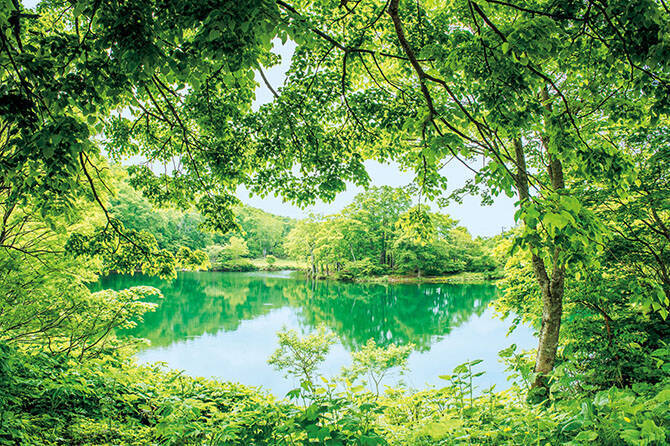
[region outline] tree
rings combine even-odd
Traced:
[[[231,237],[230,241],[224,247],[224,249],[221,254],[222,257],[227,260],[238,259],[249,255],[249,250],[245,240],[239,237]]]
[[[409,195],[399,188],[382,187],[373,188],[356,196],[353,203],[338,213],[321,218],[300,221],[288,235],[286,245],[287,251],[298,258],[310,257],[313,268],[312,273],[348,280],[391,273],[440,275],[467,271],[485,271],[493,269],[490,259],[464,229],[456,227],[457,221],[444,214],[429,212],[427,205],[410,207],[411,201]],[[416,214],[424,215],[423,219]]]
[[[292,330],[285,330],[277,333],[279,347],[268,360],[268,363],[277,369],[285,371],[286,375],[292,375],[300,380],[309,384],[310,389],[314,388],[315,381],[318,368],[325,359],[331,347],[335,342],[335,335],[321,326],[318,330],[304,337],[300,337],[296,331]]]
[[[316,237],[318,225],[316,218],[312,216],[306,219],[298,221],[294,227],[289,233],[284,244],[286,250],[292,258],[301,259],[309,259],[310,271],[313,276],[316,275],[316,261],[314,251],[316,244]]]
[[[237,202],[232,193],[243,182],[260,195],[277,189],[294,202],[312,202],[317,196],[330,197],[344,188],[346,178],[363,185],[367,179],[358,156],[342,162],[335,156],[304,157],[305,150],[296,144],[276,151],[276,141],[270,143],[262,135],[262,118],[249,110],[255,92],[254,70],[277,63],[278,59],[271,51],[273,37],[287,37],[275,3],[265,0],[246,0],[222,6],[214,3],[131,1],[122,3],[86,0],[70,2],[55,0],[40,2],[35,11],[26,11],[19,2],[5,2],[0,10],[0,76],[3,80],[0,92],[0,175],[3,191],[11,186],[10,206],[28,196],[36,197],[44,211],[62,212],[83,196],[104,206],[105,177],[101,175],[100,140],[109,158],[116,160],[136,156],[146,163],[129,168],[132,185],[155,203],[187,207],[195,202],[208,226],[225,231],[235,227],[232,208]],[[123,228],[109,215],[109,231],[121,232]],[[292,164],[299,161],[302,171],[293,175]],[[164,167],[162,175],[154,172],[148,165]]]
[[[3,217],[0,224],[0,341],[5,344],[39,349],[54,354],[63,354],[79,359],[96,356],[119,346],[114,337],[114,330],[133,326],[148,311],[156,307],[144,299],[161,295],[158,290],[148,287],[136,287],[118,292],[109,290],[91,292],[88,285],[97,279],[99,272],[104,272],[111,268],[131,268],[131,273],[137,267],[168,276],[174,273],[174,258],[165,258],[155,250],[152,263],[127,246],[120,246],[117,240],[104,240],[115,247],[114,251],[104,249],[95,235],[88,240],[89,246],[75,245],[68,231],[92,234],[104,218],[98,207],[82,202],[67,215],[41,214],[30,202],[22,206],[8,205],[6,201],[0,201],[0,212]],[[145,238],[146,244],[140,246],[148,249],[152,244],[151,238]]]
[[[407,369],[407,361],[414,348],[413,344],[398,346],[393,344],[386,346],[378,346],[373,339],[369,339],[367,343],[358,351],[352,353],[352,366],[344,371],[343,375],[349,379],[354,380],[361,376],[367,375],[372,384],[374,384],[375,394],[379,397],[379,386],[382,380],[394,369],[398,369],[401,374]]]
[[[235,218],[240,228],[239,232],[246,240],[252,257],[264,257],[268,255],[283,256],[283,242],[293,223],[291,219],[284,217],[277,216],[249,206],[239,206],[234,209],[236,216]]]
[[[554,365],[558,346],[566,274],[587,264],[602,247],[605,227],[577,197],[581,180],[626,195],[637,174],[621,141],[630,129],[641,128],[649,132],[667,117],[669,91],[667,55],[668,37],[663,31],[669,13],[664,4],[650,0],[599,2],[568,2],[536,1],[522,5],[517,2],[459,0],[451,2],[361,2],[336,9],[326,0],[317,2],[278,3],[289,21],[314,36],[296,55],[291,82],[284,90],[289,98],[301,94],[326,108],[344,109],[349,125],[379,145],[368,153],[388,155],[416,171],[418,184],[428,197],[438,196],[447,184],[439,169],[450,160],[458,161],[475,176],[460,192],[481,193],[485,202],[502,193],[519,196],[517,217],[525,226],[516,243],[529,248],[534,274],[543,299],[543,316],[535,368],[540,386]],[[329,94],[313,77],[340,78],[340,86]]]
[[[613,234],[605,250],[605,259],[623,269],[626,273],[655,288],[648,293],[649,296],[658,295],[648,299],[643,303],[646,308],[653,307],[666,317],[670,308],[670,249],[670,196],[667,192],[670,187],[670,180],[667,174],[670,168],[670,142],[667,128],[662,128],[650,134],[633,134],[626,143],[634,155],[633,159],[640,173],[629,194],[621,196],[611,189],[595,190],[589,185],[585,185],[584,196],[591,202],[608,226]]]
[[[405,214],[401,215],[396,224],[398,228],[398,234],[393,246],[398,270],[404,273],[416,273],[420,278],[423,273],[430,275],[459,273],[466,270],[466,263],[464,256],[469,253],[470,247],[464,245],[462,231],[455,228],[457,222],[446,215],[431,212],[425,205],[412,207]]]
[[[178,247],[187,247],[191,249],[202,249],[212,244],[215,237],[211,232],[200,227],[203,220],[202,216],[192,209],[184,210],[172,208],[164,209],[158,208],[130,186],[126,170],[115,166],[111,168],[113,173],[112,184],[115,192],[109,199],[109,215],[121,223],[125,229],[138,231],[145,230],[155,237],[159,248],[173,251]]]
[[[406,212],[411,203],[410,195],[401,189],[387,186],[374,187],[356,196],[352,204],[343,209],[342,214],[347,217],[363,223],[364,228],[361,237],[369,244],[364,255],[373,259],[381,266],[394,266],[390,248],[394,235],[396,222],[402,213]]]

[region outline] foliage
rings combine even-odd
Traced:
[[[528,403],[526,399],[533,380],[532,364],[524,353],[516,353],[516,347],[512,346],[499,353],[509,364],[515,382],[510,390],[495,393],[494,387],[477,393],[476,378],[485,373],[472,370],[482,361],[474,360],[456,366],[451,375],[440,376],[450,384],[443,388],[412,391],[389,387],[384,394],[375,396],[361,387],[352,387],[345,379],[343,391],[337,391],[338,379],[322,378],[320,385],[305,385],[290,394],[295,397],[306,395],[314,401],[307,407],[307,412],[326,413],[332,421],[357,414],[357,406],[365,408],[381,444],[399,445],[488,444],[563,444],[576,445],[588,442],[605,445],[623,444],[630,445],[661,445],[670,437],[670,393],[667,378],[655,385],[639,385],[629,389],[612,388],[594,392],[569,392],[560,392],[553,401],[545,400],[538,403]],[[399,352],[394,347],[383,349],[370,342],[358,357],[369,366],[387,370],[389,366],[404,363],[408,351]],[[347,415],[337,414],[345,406]],[[571,377],[557,378],[575,381]],[[383,360],[370,362],[374,358]]]
[[[210,261],[214,270],[221,271],[251,271],[256,269],[252,263],[244,257],[249,256],[249,250],[245,241],[241,238],[236,236],[232,236],[227,244],[223,246],[219,245],[212,245],[207,248]]]
[[[6,343],[25,345],[38,345],[47,351],[54,353],[60,352],[81,358],[97,354],[100,350],[109,349],[115,344],[112,334],[115,329],[132,327],[146,312],[154,309],[156,305],[145,301],[160,294],[158,290],[148,287],[135,287],[121,291],[106,290],[93,293],[87,288],[87,282],[96,277],[79,260],[59,253],[53,255],[42,255],[38,263],[33,257],[0,250],[0,285],[3,291],[0,295],[0,340]]]
[[[359,377],[366,375],[374,386],[375,393],[379,397],[379,385],[386,375],[394,369],[399,368],[401,373],[406,371],[408,358],[414,347],[411,343],[403,346],[397,346],[392,344],[387,346],[377,346],[374,340],[370,339],[360,350],[352,353],[352,366],[344,371],[343,375],[347,378],[353,381]]]
[[[5,390],[0,398],[4,421],[0,427],[0,441],[4,444],[78,444],[85,445],[118,444],[137,445],[157,443],[166,444],[271,444],[275,427],[286,419],[281,405],[274,402],[270,397],[239,385],[225,384],[182,376],[181,372],[166,372],[158,368],[136,367],[123,360],[107,356],[83,363],[75,362],[67,357],[42,353],[20,353],[3,344],[0,350],[0,380]]]
[[[385,271],[378,265],[374,263],[371,259],[366,257],[360,260],[352,261],[346,261],[341,264],[339,269],[337,269],[334,275],[335,278],[340,280],[349,281],[353,280],[357,278],[375,276],[380,274]]]
[[[173,250],[176,246],[183,246],[192,249],[203,249],[207,246],[212,244],[215,235],[199,228],[203,220],[200,214],[194,211],[184,211],[177,209],[156,209],[152,203],[131,187],[128,181],[126,171],[120,168],[114,168],[116,193],[110,198],[109,209],[110,215],[119,220],[126,229],[138,231],[144,230],[152,234],[155,238],[159,249]]]
[[[670,433],[667,420],[668,408],[668,388],[660,385],[636,391],[613,388],[596,394],[561,400],[549,405],[528,405],[518,400],[511,391],[486,393],[474,398],[464,395],[462,390],[449,387],[410,394],[395,392],[382,402],[385,408],[383,422],[386,428],[385,436],[392,445],[421,445],[466,444],[497,445],[556,444],[577,445],[587,443],[606,445],[662,445]]]
[[[228,243],[222,249],[217,260],[222,261],[230,260],[245,257],[249,255],[249,250],[245,241],[238,237],[231,237]]]
[[[664,374],[653,364],[666,354],[666,340],[670,334],[666,320],[668,312],[667,281],[663,272],[667,267],[666,230],[669,220],[667,194],[661,193],[658,187],[664,187],[665,176],[658,171],[666,166],[667,140],[652,133],[649,140],[661,145],[651,150],[648,146],[649,142],[635,135],[625,142],[636,154],[631,159],[639,169],[640,175],[628,194],[621,196],[611,187],[596,187],[592,184],[580,185],[580,195],[606,223],[609,231],[601,255],[593,256],[589,268],[575,267],[567,271],[573,275],[566,283],[560,359],[559,370],[578,378],[579,384],[571,384],[585,390],[605,389],[613,385],[622,387],[640,383],[658,382]],[[540,295],[531,276],[532,260],[529,251],[517,251],[507,262],[503,285],[504,295],[495,305],[505,314],[514,314],[517,322],[524,320],[538,327],[541,323]]]
[[[515,219],[521,224],[513,245],[527,250],[543,312],[537,356],[538,386],[547,386],[545,378],[556,364],[566,286],[578,270],[590,268],[604,252],[612,227],[597,203],[620,209],[631,199],[632,213],[647,213],[627,236],[641,258],[662,254],[667,243],[660,225],[649,209],[647,197],[662,206],[663,200],[653,187],[643,194],[636,186],[645,169],[635,158],[643,152],[650,159],[663,152],[669,112],[670,34],[667,26],[670,10],[663,0],[614,0],[606,2],[537,0],[532,2],[455,0],[450,2],[390,0],[383,4],[369,0],[334,8],[331,0],[299,1],[280,4],[280,11],[294,28],[299,46],[276,107],[295,98],[303,98],[307,117],[315,109],[344,110],[347,119],[332,120],[362,134],[363,153],[373,158],[396,160],[402,168],[411,169],[422,198],[441,199],[445,194],[448,181],[443,166],[453,161],[472,173],[464,187],[444,197],[459,200],[465,195],[479,194],[489,204],[502,194],[518,197]],[[404,227],[427,237],[431,231],[424,212],[416,208]],[[636,265],[648,275],[658,275],[665,261],[652,260],[653,267]],[[639,232],[644,221],[651,224],[658,245]],[[664,314],[668,310],[661,299],[648,301]],[[603,192],[606,200],[595,200],[584,191]]]
[[[317,195],[328,198],[345,187],[344,178],[361,185],[367,181],[359,155],[340,162],[336,157],[308,157],[302,147],[283,146],[278,152],[270,147],[262,128],[263,119],[250,112],[256,86],[253,69],[278,63],[279,57],[271,52],[273,37],[287,37],[275,3],[262,0],[246,0],[222,11],[217,4],[170,3],[135,1],[121,4],[83,0],[72,3],[55,0],[42,2],[31,12],[19,2],[3,2],[1,12],[0,76],[3,80],[0,101],[2,144],[0,149],[3,189],[11,182],[13,199],[37,198],[39,209],[56,211],[69,209],[80,196],[87,194],[96,202],[104,189],[99,154],[101,140],[108,158],[119,160],[137,156],[147,163],[129,168],[131,183],[155,203],[183,206],[193,204],[202,212],[204,225],[225,231],[236,227],[231,207],[238,203],[232,192],[243,182],[256,194],[280,189],[287,198],[298,203],[313,201]],[[301,161],[303,175],[294,175],[290,158]],[[333,131],[321,136],[338,142],[343,140]],[[333,148],[344,146],[350,151],[351,144],[333,144]],[[149,165],[165,168],[152,171]],[[296,192],[303,185],[305,193]]]
[[[474,396],[452,387],[415,392],[389,390],[378,398],[363,389],[349,386],[338,392],[332,380],[325,379],[311,391],[314,400],[305,407],[276,401],[267,395],[243,386],[187,377],[176,371],[167,372],[158,367],[137,367],[124,360],[108,356],[82,363],[45,353],[22,353],[3,344],[0,348],[0,380],[4,390],[0,398],[4,418],[0,430],[0,442],[8,444],[129,444],[266,444],[281,445],[326,442],[343,445],[378,444],[402,445],[477,444],[582,444],[586,441],[596,444],[662,445],[670,434],[668,422],[669,398],[667,383],[630,389],[610,389],[593,394],[561,399],[549,405],[528,406],[511,391]]]
[[[177,250],[176,256],[176,265],[183,270],[189,270],[194,271],[204,269],[208,269],[210,265],[208,257],[206,253],[200,250],[193,251],[187,247],[183,246]]]
[[[147,256],[140,246],[118,238],[118,233],[106,230],[100,210],[81,201],[66,215],[41,215],[31,202],[23,206],[12,205],[10,201],[0,201],[0,208],[3,218],[0,222],[0,340],[8,344],[42,349],[54,354],[61,353],[79,358],[95,356],[102,351],[124,346],[116,342],[113,333],[117,328],[130,327],[142,319],[142,315],[156,306],[145,301],[159,295],[158,290],[147,287],[134,287],[128,290],[91,292],[87,284],[96,280],[98,272],[105,272],[118,267],[132,269],[140,267],[165,276],[173,276],[176,262],[174,257]],[[204,259],[189,253],[182,261],[189,266]],[[153,247],[152,238],[148,236],[144,248]],[[87,239],[82,234],[96,234]],[[3,197],[9,199],[4,192],[0,192]]]
[[[244,240],[248,248],[248,255],[255,257],[269,255],[284,256],[283,239],[294,222],[290,219],[274,215],[248,206],[241,205],[234,208],[236,228],[225,234],[210,231],[203,227],[204,218],[200,212],[195,209],[182,210],[177,208],[162,209],[155,206],[146,198],[129,184],[127,170],[115,166],[112,170],[115,190],[115,194],[110,198],[109,213],[118,220],[127,231],[146,231],[155,237],[158,248],[174,252],[176,248],[181,246],[196,250],[208,249],[213,246],[230,244],[232,236]]]
[[[330,348],[335,341],[335,336],[323,327],[320,327],[317,331],[301,338],[294,330],[285,330],[277,333],[279,345],[278,348],[269,359],[268,363],[279,370],[284,370],[287,375],[293,375],[309,385],[313,387],[316,377],[315,373],[319,365],[325,358]]]
[[[356,196],[354,202],[335,215],[322,218],[312,217],[297,224],[287,236],[286,249],[293,257],[308,259],[313,275],[333,276],[338,279],[347,280],[392,273],[401,274],[424,274],[434,275],[456,273],[466,271],[491,271],[495,269],[494,261],[483,249],[480,242],[472,239],[466,230],[456,226],[457,222],[446,215],[428,212],[426,206],[410,208],[410,197],[400,189],[385,186],[372,188]]]
[[[0,441],[10,444],[201,444],[205,443],[270,444],[506,444],[665,444],[668,440],[668,316],[670,312],[668,181],[668,138],[670,35],[668,2],[655,0],[557,1],[343,1],[321,0],[220,2],[45,0],[30,12],[18,1],[2,0],[0,6],[0,375],[3,385]],[[504,352],[535,389],[474,395],[475,360],[455,368],[448,387],[409,393],[396,389],[379,399],[361,389],[318,387],[312,376],[330,341],[286,333],[274,362],[306,378],[304,388],[312,402],[306,407],[268,401],[255,391],[132,366],[107,352],[118,346],[112,332],[133,323],[153,306],[141,300],[156,294],[148,288],[90,293],[87,286],[99,273],[140,271],[169,279],[178,269],[207,267],[196,226],[227,232],[247,224],[248,231],[210,239],[225,261],[244,265],[247,250],[258,256],[281,254],[280,242],[291,223],[242,208],[236,222],[234,193],[241,184],[257,195],[275,193],[298,205],[333,199],[348,183],[366,186],[365,159],[392,160],[414,172],[419,201],[441,199],[447,188],[444,164],[458,161],[474,175],[449,198],[478,193],[486,203],[501,195],[518,196],[515,231],[499,310],[535,324],[540,340],[532,373],[521,353]],[[452,220],[413,202],[401,190],[372,189],[340,214],[301,222],[287,236],[286,250],[309,261],[312,275],[452,272],[494,268],[481,241],[474,240]],[[298,44],[286,81],[273,102],[254,110],[255,72],[280,62],[271,45],[274,37],[291,38]],[[129,188],[114,210],[107,193],[113,182],[101,150],[112,160],[142,159],[128,169],[129,184],[154,204],[198,209],[157,219]],[[339,304],[331,301],[311,314],[322,318]],[[164,222],[179,222],[183,228],[171,235]]]
[[[244,238],[248,245],[250,256],[257,258],[272,255],[278,257],[285,257],[285,253],[283,245],[284,239],[295,222],[289,218],[277,216],[249,206],[240,206],[235,209],[235,217],[236,221],[239,226],[239,234]]]

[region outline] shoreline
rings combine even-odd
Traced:
[[[503,277],[502,275],[491,272],[462,272],[461,273],[433,276],[414,276],[408,275],[390,274],[375,276],[367,276],[355,277],[350,280],[341,279],[331,275],[317,275],[315,280],[327,280],[340,282],[361,283],[396,284],[448,283],[459,284],[494,284]],[[287,259],[280,259],[275,263],[271,265],[266,264],[264,259],[249,259],[249,261],[231,268],[211,268],[206,271],[215,272],[251,272],[256,271],[263,272],[290,271],[301,272],[305,277],[309,277],[309,269],[305,264]]]
[[[474,284],[494,284],[501,278],[497,276],[493,277],[488,273],[468,272],[449,275],[431,276],[424,276],[420,277],[414,276],[389,275],[370,277],[365,277],[354,279],[353,282],[360,283],[404,284],[442,283],[465,284],[471,283]]]

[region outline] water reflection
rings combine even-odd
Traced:
[[[489,285],[446,285],[442,284],[402,285],[358,284],[304,280],[291,274],[233,273],[194,272],[179,274],[178,278],[170,282],[139,276],[113,276],[105,278],[98,284],[100,288],[122,289],[139,284],[153,286],[162,290],[164,296],[155,312],[148,313],[141,324],[125,333],[134,336],[149,339],[153,347],[166,346],[181,340],[224,331],[236,331],[242,321],[254,319],[267,314],[274,308],[289,306],[299,310],[298,319],[302,327],[313,327],[323,324],[335,332],[348,350],[354,350],[371,338],[382,345],[413,343],[420,350],[427,350],[437,339],[468,320],[473,314],[481,315],[495,295],[496,287]]]
[[[458,326],[469,319],[473,313],[480,315],[495,296],[496,287],[488,285],[404,285],[352,284],[333,282],[301,282],[284,288],[285,295],[291,304],[301,309],[305,322],[311,326],[324,324],[337,334],[348,350],[356,349],[372,337],[380,345],[414,343],[419,350],[427,350],[437,337],[448,334],[453,327]]]

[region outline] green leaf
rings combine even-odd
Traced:
[[[553,228],[562,229],[569,223],[569,219],[563,214],[555,213],[548,213],[543,216],[542,220],[545,225]]]
[[[594,441],[598,438],[598,436],[597,432],[593,431],[582,431],[575,437],[575,441],[581,442],[585,442]]]

